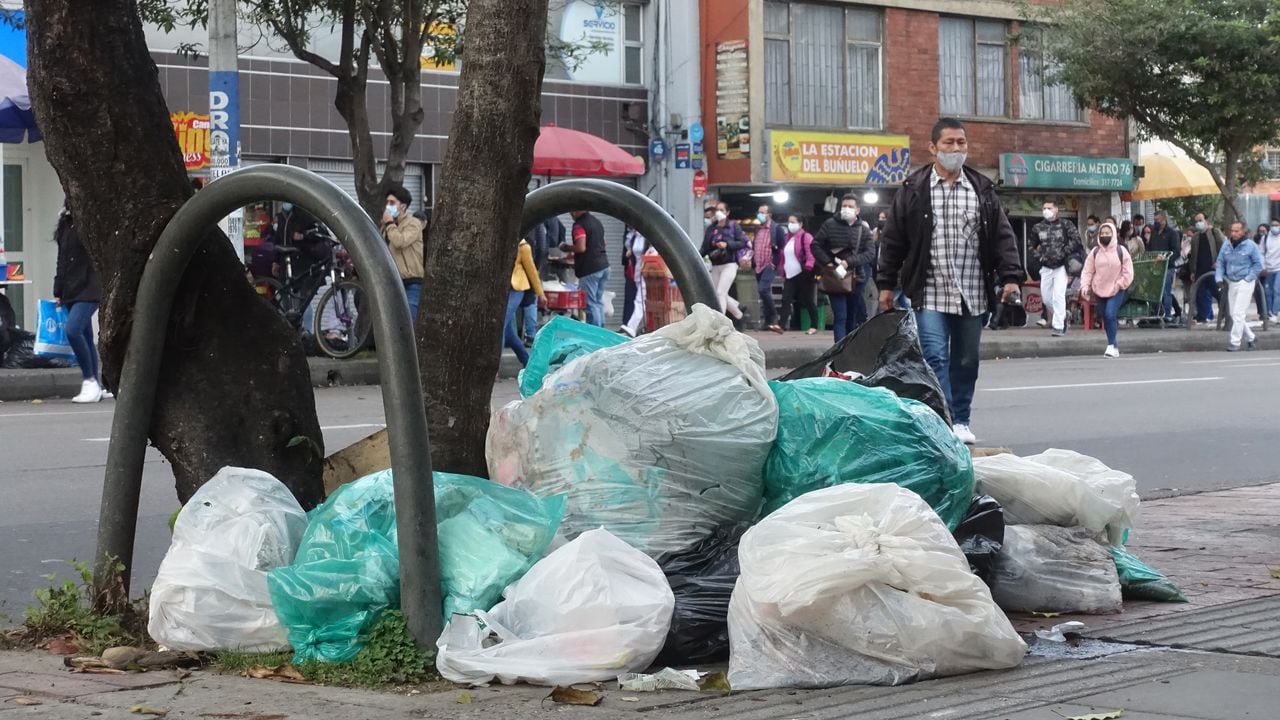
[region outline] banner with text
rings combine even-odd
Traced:
[[[1000,171],[1006,187],[1036,189],[1129,191],[1133,189],[1133,162],[1128,158],[1101,158],[1007,153],[1001,155]]]
[[[190,112],[171,113],[171,121],[184,158],[185,167],[188,172],[206,168],[210,165],[209,148],[209,135],[210,125],[209,116]]]
[[[910,169],[910,139],[906,136],[828,133],[784,130],[771,130],[769,134],[772,151],[769,173],[771,182],[808,183],[843,185],[888,185],[903,182]]]

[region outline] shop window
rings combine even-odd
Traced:
[[[825,128],[881,129],[883,125],[883,17],[878,9],[804,3],[790,3],[771,0],[765,3],[765,108],[767,124]]]
[[[940,19],[939,40],[939,72],[940,106],[943,114],[952,115],[986,117],[1006,117],[1008,113],[1006,69],[1008,64],[1006,46],[1006,24],[1001,21],[992,21],[944,17]]]
[[[1022,30],[1022,39],[1019,49],[1019,74],[1020,78],[1019,101],[1020,109],[1019,116],[1023,119],[1039,119],[1058,122],[1082,122],[1082,112],[1079,104],[1068,86],[1053,82],[1052,78],[1058,69],[1056,63],[1045,54],[1042,31],[1036,27]]]

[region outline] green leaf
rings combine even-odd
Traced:
[[[1275,579],[1280,579],[1280,569],[1274,568],[1270,568],[1269,571],[1270,576]]]

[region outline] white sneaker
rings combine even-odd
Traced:
[[[1043,317],[1036,322],[1036,326],[1040,328],[1046,328],[1048,325],[1048,321]]]
[[[952,428],[953,433],[956,438],[965,444],[972,445],[978,441],[968,425],[964,424],[955,424]]]
[[[102,389],[96,380],[91,379],[82,381],[82,388],[79,394],[70,400],[74,403],[95,403],[100,401],[102,397]]]
[[[1104,357],[1113,358],[1117,358],[1120,354],[1117,348],[1112,345],[1108,345],[1103,353]]]

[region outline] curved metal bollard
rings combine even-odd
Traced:
[[[401,607],[418,648],[432,648],[440,633],[442,612],[430,446],[412,323],[404,290],[390,254],[375,225],[354,201],[334,184],[308,171],[281,164],[243,169],[209,184],[178,210],[161,235],[147,263],[138,289],[132,330],[125,358],[109,447],[98,533],[97,577],[108,578],[105,563],[113,556],[131,567],[144,458],[166,328],[177,286],[208,228],[235,209],[263,199],[291,202],[306,209],[335,232],[361,269],[372,304],[373,324],[393,469],[401,579]],[[122,578],[127,595],[129,577],[127,568]]]
[[[571,179],[548,184],[534,190],[526,196],[521,226],[522,236],[547,217],[577,210],[599,211],[624,221],[638,230],[653,244],[667,264],[688,305],[702,303],[712,308],[719,307],[714,287],[698,250],[683,230],[667,212],[646,196],[632,189],[612,182],[593,179]]]
[[[1201,285],[1206,282],[1216,284],[1216,275],[1213,271],[1204,273],[1196,279],[1191,288],[1188,299],[1190,307],[1184,307],[1184,317],[1194,317],[1198,309],[1198,295]],[[1229,303],[1225,288],[1220,294],[1218,313],[1215,319],[1217,331],[1229,331],[1231,326]],[[1263,310],[1261,319],[1262,325],[1262,330],[1266,331],[1270,329],[1269,313],[1274,310],[1268,306],[1265,291],[1260,281],[1255,283],[1254,300],[1262,306]],[[1187,321],[1184,326],[1188,330],[1191,326],[1191,322]]]

